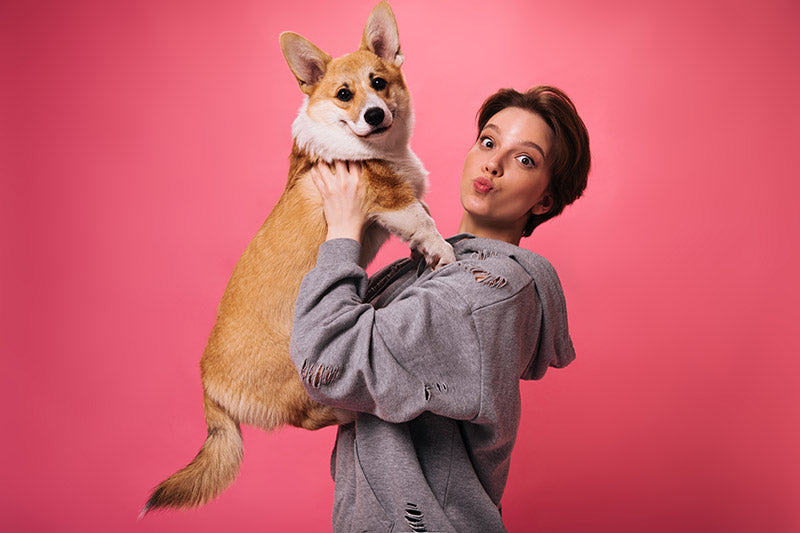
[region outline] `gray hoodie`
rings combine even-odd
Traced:
[[[499,509],[520,418],[519,379],[540,379],[549,367],[563,367],[574,359],[562,289],[554,268],[541,256],[501,241],[462,235],[451,238],[458,261],[432,272],[421,261],[400,260],[369,279],[358,263],[360,244],[348,239],[329,240],[320,247],[316,267],[304,277],[296,306],[290,353],[310,396],[320,403],[357,412],[354,422],[339,427],[331,464],[335,487],[333,523],[336,532],[386,531],[487,532],[505,531]]]

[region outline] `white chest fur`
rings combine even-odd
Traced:
[[[386,138],[375,141],[366,140],[354,134],[347,125],[337,119],[335,111],[327,112],[324,105],[315,107],[313,119],[308,112],[309,97],[306,97],[292,126],[292,135],[299,149],[310,155],[320,158],[328,162],[339,160],[353,161],[379,159],[389,162],[395,169],[399,175],[404,177],[414,188],[417,198],[421,198],[427,190],[427,173],[421,162],[408,146],[408,142],[414,118],[409,111],[407,116],[398,116]]]

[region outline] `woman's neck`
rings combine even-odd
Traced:
[[[478,237],[495,239],[513,244],[518,246],[522,235],[522,229],[510,226],[512,225],[496,226],[480,223],[474,219],[466,212],[463,213],[459,228],[458,233],[470,233]]]

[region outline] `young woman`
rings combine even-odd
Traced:
[[[574,357],[563,294],[555,271],[545,259],[516,245],[539,224],[558,214],[584,192],[590,164],[588,136],[573,104],[564,93],[552,87],[536,87],[524,93],[505,89],[489,97],[478,112],[478,139],[466,156],[459,190],[464,211],[458,235],[450,239],[458,261],[431,272],[422,259],[404,259],[387,267],[370,279],[358,264],[361,231],[366,221],[358,202],[358,165],[337,162],[333,172],[323,165],[314,170],[314,179],[323,199],[329,239],[320,247],[317,265],[303,280],[296,306],[291,355],[311,397],[321,403],[356,412],[354,422],[339,427],[332,460],[335,495],[333,519],[334,531],[389,531],[486,532],[505,531],[501,517],[501,501],[520,418],[519,379],[541,379],[548,367],[565,367]]]

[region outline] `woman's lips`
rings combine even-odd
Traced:
[[[478,177],[473,182],[473,187],[476,192],[484,194],[487,193],[493,189],[492,181],[482,177]]]

